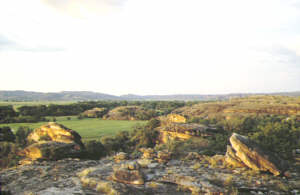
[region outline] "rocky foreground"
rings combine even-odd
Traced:
[[[75,132],[61,125],[54,123],[50,123],[35,130],[27,138],[33,143],[20,152],[24,159],[19,162],[23,165],[0,171],[0,194],[27,195],[66,195],[71,194],[75,195],[84,194],[88,195],[99,194],[121,195],[130,194],[158,194],[162,195],[177,194],[209,194],[213,195],[230,194],[300,194],[300,163],[294,162],[287,163],[274,154],[264,150],[248,138],[234,133],[230,138],[230,144],[225,155],[206,156],[193,152],[187,152],[182,157],[178,158],[168,151],[156,151],[151,148],[142,148],[136,158],[130,157],[125,153],[121,153],[99,160],[81,160],[73,157],[84,151],[80,136]],[[192,127],[193,136],[205,131],[204,130]]]
[[[225,156],[219,155],[211,157],[206,156],[195,153],[190,153],[182,160],[172,159],[170,153],[166,152],[156,152],[151,149],[144,149],[140,158],[136,159],[129,159],[125,153],[120,153],[113,157],[109,157],[101,160],[90,160],[66,159],[55,161],[36,161],[32,164],[9,169],[0,172],[1,186],[2,193],[7,192],[18,195],[30,194],[43,195],[91,194],[202,194],[300,194],[300,174],[295,167],[291,168],[289,172],[286,176],[275,176],[269,173],[262,173],[246,168],[233,168],[227,165],[225,160]]]

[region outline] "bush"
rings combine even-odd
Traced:
[[[0,130],[0,141],[14,142],[15,140],[15,136],[12,132],[10,128],[11,127],[1,127]]]
[[[17,153],[19,149],[16,144],[9,142],[0,142],[0,167],[3,168],[15,166],[17,165],[19,160],[19,155],[18,157]]]
[[[16,143],[20,146],[24,147],[28,145],[29,144],[27,140],[27,136],[34,130],[28,127],[24,127],[22,126],[20,127],[19,127],[15,135],[16,137]]]
[[[137,125],[135,126],[133,131],[131,134],[131,140],[130,140],[135,147],[136,150],[143,147],[153,147],[156,145],[158,138],[159,134],[160,133],[152,128],[151,129],[151,124],[148,124],[144,125]]]
[[[100,141],[92,140],[90,141],[84,142],[85,150],[84,155],[83,153],[82,157],[88,159],[98,160],[102,157],[104,157],[107,153],[107,152],[104,146]]]

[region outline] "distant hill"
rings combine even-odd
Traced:
[[[107,94],[93,92],[85,91],[68,91],[48,93],[37,92],[25,91],[18,90],[16,91],[0,91],[0,100],[5,101],[78,101],[99,100],[120,100],[120,97]]]
[[[188,101],[186,100],[192,101],[196,100],[200,101],[219,100],[223,100],[233,98],[239,98],[247,96],[249,96],[249,94],[234,94],[214,95],[209,95],[189,94],[184,94],[164,95],[148,95],[142,96],[138,95],[128,94],[129,95],[125,95],[119,96],[123,99],[130,100],[175,100]]]
[[[300,92],[293,92],[267,93],[242,93],[230,94],[210,95],[188,94],[161,95],[144,95],[146,96],[130,94],[119,96],[95,92],[87,91],[67,91],[46,93],[18,90],[15,91],[0,91],[0,101],[81,101],[104,100],[169,100],[192,101],[196,101],[225,100],[232,98],[240,98],[255,95],[271,95],[294,96],[300,96]]]

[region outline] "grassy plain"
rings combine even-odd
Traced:
[[[119,132],[122,131],[131,131],[133,126],[139,123],[140,124],[144,124],[147,122],[145,121],[135,121],[113,120],[104,120],[93,118],[91,118],[77,119],[77,116],[71,116],[69,121],[67,116],[62,116],[64,117],[56,117],[56,122],[57,122],[64,125],[65,126],[78,132],[84,140],[98,139],[103,136],[108,135],[114,135]],[[26,126],[32,128],[36,128],[41,126],[42,125],[48,123],[46,122],[39,122],[37,123],[21,123],[1,124],[0,126],[10,126],[13,131],[17,130],[20,126]],[[52,122],[53,117],[48,117]]]

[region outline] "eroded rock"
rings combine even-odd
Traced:
[[[78,157],[81,153],[81,147],[75,143],[68,143],[49,141],[41,141],[41,142],[33,144],[30,145],[21,151],[19,153],[20,156],[23,156],[31,160],[43,159],[48,160],[56,160],[64,158],[73,157]]]
[[[236,157],[241,161],[248,167],[254,170],[261,171],[268,171],[274,174],[275,175],[279,175],[283,173],[287,168],[286,164],[283,160],[267,151],[266,151],[261,148],[255,143],[248,138],[244,136],[234,133],[230,138],[230,142],[235,152]]]
[[[112,175],[112,179],[115,181],[127,184],[141,185],[144,184],[144,180],[142,172],[138,170],[129,170],[125,168],[120,168],[116,170],[115,170]]]
[[[66,143],[75,143],[79,145],[79,146],[83,146],[81,139],[81,137],[77,132],[66,127],[60,124],[53,122],[49,122],[48,124],[44,125],[39,128],[36,129],[28,135],[27,140],[30,142],[48,141],[52,141]]]
[[[227,149],[225,157],[226,164],[227,163],[233,166],[234,167],[246,167],[246,165],[238,158],[240,157],[237,157],[235,152],[233,150],[231,146],[227,145]]]

